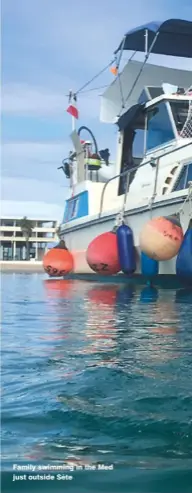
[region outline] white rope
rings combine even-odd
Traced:
[[[117,228],[123,224],[124,220],[124,215],[122,211],[121,212],[117,214],[115,221],[115,228]]]

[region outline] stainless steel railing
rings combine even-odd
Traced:
[[[163,157],[185,148],[189,146],[192,146],[192,142],[188,142],[187,144],[175,148],[161,154],[156,157],[152,157],[147,161],[143,163],[138,166],[135,166],[109,179],[105,184],[102,191],[100,204],[99,219],[101,216],[103,208],[104,196],[107,187],[110,182],[120,177],[128,175],[126,189],[126,193],[128,192],[129,184],[130,173],[139,169],[142,167],[155,162],[157,161],[157,165],[156,169],[157,169],[155,176],[154,189],[152,196],[152,199],[155,198],[157,186],[158,176],[159,161],[161,157]],[[124,194],[124,200],[123,207],[125,207],[126,197],[125,199],[126,194]]]

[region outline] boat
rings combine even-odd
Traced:
[[[120,225],[127,225],[133,234],[133,240],[136,253],[136,264],[132,272],[120,269],[118,275],[125,278],[129,275],[138,276],[143,274],[141,255],[146,255],[147,261],[158,262],[158,271],[153,271],[156,278],[169,275],[177,277],[179,272],[192,271],[192,238],[188,239],[187,266],[177,268],[178,256],[186,258],[183,241],[187,242],[186,234],[190,233],[192,212],[192,71],[181,69],[180,58],[192,59],[192,21],[170,19],[163,22],[153,22],[133,29],[126,33],[115,52],[116,66],[114,80],[102,95],[100,117],[102,122],[114,124],[118,130],[117,143],[117,153],[115,163],[110,163],[108,149],[99,152],[96,141],[91,131],[85,127],[89,133],[90,140],[81,140],[81,131],[73,130],[70,136],[74,147],[67,164],[63,163],[64,172],[68,171],[68,177],[72,179],[69,194],[66,200],[63,219],[60,229],[61,237],[74,257],[74,275],[97,275],[98,271],[87,260],[87,251],[91,242],[99,236],[111,231],[116,232]],[[163,220],[169,220],[173,228],[181,229],[182,235],[179,247],[169,255],[159,253],[149,254],[156,247],[150,245],[153,241],[153,225],[158,223],[163,234]],[[178,57],[178,68],[149,63],[150,54]],[[119,68],[122,54],[129,51],[133,52],[121,72]],[[91,168],[89,158],[101,160],[99,165]],[[144,61],[134,60],[135,55],[143,52]],[[154,241],[158,242],[158,234]]]

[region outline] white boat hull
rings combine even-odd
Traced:
[[[74,273],[79,274],[84,274],[93,273],[86,261],[86,251],[89,244],[94,238],[103,233],[112,230],[115,224],[115,215],[109,215],[96,220],[88,217],[86,222],[73,225],[68,223],[64,229],[62,237],[65,241],[68,248],[73,254],[75,263],[74,269]],[[136,273],[141,275],[140,260],[139,234],[143,225],[149,220],[154,217],[163,216],[168,216],[177,213],[182,206],[183,201],[180,197],[180,201],[169,201],[166,206],[165,200],[162,202],[152,210],[148,209],[143,211],[139,209],[125,213],[125,217],[129,225],[132,229],[134,237],[134,241],[138,254],[137,268]],[[163,261],[159,263],[159,274],[175,274],[175,270],[176,256],[174,258],[168,261]],[[189,202],[186,202],[182,212],[180,215],[180,219],[184,234],[188,226],[190,214]]]

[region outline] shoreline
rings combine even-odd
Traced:
[[[133,286],[140,285],[148,287],[152,287],[168,289],[183,289],[192,290],[192,281],[183,280],[178,278],[175,274],[159,274],[155,276],[148,276],[140,274],[126,275],[122,273],[108,276],[94,273],[84,273],[70,273],[63,277],[48,277],[47,281],[58,281],[62,279],[74,281],[79,281],[95,283],[115,284],[125,284]],[[0,272],[19,273],[37,273],[46,274],[44,270],[42,261],[0,261]]]
[[[0,261],[0,271],[3,272],[37,272],[44,273],[43,265],[42,261]]]

